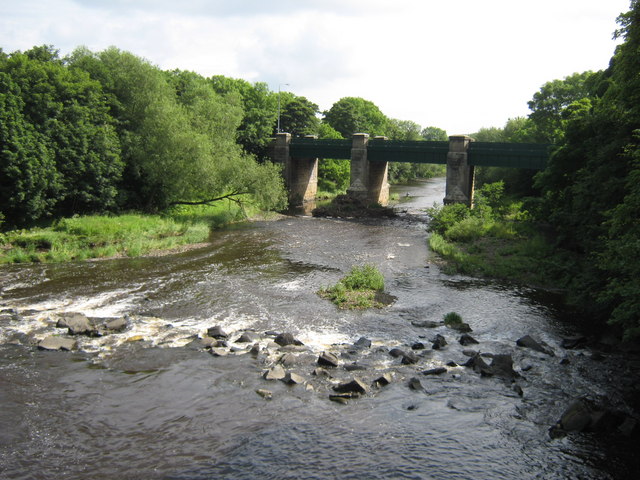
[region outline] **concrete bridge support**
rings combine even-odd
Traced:
[[[352,139],[351,160],[351,174],[350,185],[347,194],[368,203],[379,203],[387,206],[389,199],[388,162],[368,162],[367,155],[368,134],[354,134]],[[274,161],[283,165],[285,183],[289,191],[289,199],[292,204],[299,205],[314,200],[317,193],[318,158],[292,158],[290,154],[291,135],[287,133],[277,133],[274,149]]]
[[[350,169],[350,186],[347,191],[348,195],[361,200],[367,203],[378,203],[384,206],[388,205],[389,197],[388,168],[388,162],[369,162],[367,155],[367,148],[369,139],[369,135],[364,133],[355,133],[352,138],[352,143]]]
[[[468,152],[469,144],[473,138],[463,135],[449,137],[449,151],[447,156],[446,185],[444,204],[461,203],[471,206],[473,202],[474,184],[474,166],[468,164]]]
[[[299,205],[309,201],[315,200],[317,192],[318,164],[318,158],[291,158],[289,151],[291,136],[289,133],[278,133],[274,150],[274,159],[277,163],[281,163],[284,167],[283,173],[285,182],[289,192],[289,199],[292,204]]]

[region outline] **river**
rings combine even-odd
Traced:
[[[548,431],[572,400],[579,397],[604,398],[618,408],[626,407],[615,379],[620,359],[613,353],[595,355],[587,349],[565,350],[560,347],[561,337],[577,333],[549,295],[533,289],[441,273],[428,250],[422,209],[444,198],[444,179],[434,179],[396,188],[403,201],[399,219],[361,221],[293,216],[215,231],[208,247],[167,256],[47,265],[7,266],[0,268],[0,453],[0,479],[152,479],[175,480],[236,479],[600,479],[634,478],[638,449],[623,440],[582,433],[551,440]],[[385,276],[386,292],[396,298],[392,306],[365,312],[341,311],[315,293],[323,286],[333,284],[355,264],[374,263]],[[55,324],[64,312],[81,312],[92,317],[128,317],[127,330],[99,337],[78,336],[77,351],[39,351],[32,343],[66,331]],[[464,349],[511,354],[518,377],[515,382],[481,376],[462,365],[467,359]],[[305,382],[295,385],[263,379],[262,374],[284,355],[264,332],[290,332],[305,345],[290,350],[287,369],[298,373]],[[329,400],[333,384],[356,376],[369,384],[383,373],[391,374],[389,386],[371,387],[366,395],[340,403]],[[450,311],[459,312],[480,344],[465,348],[457,342],[459,335],[443,326],[428,329],[420,323],[440,320]],[[215,356],[193,345],[211,326],[220,326],[230,337],[223,356]],[[418,364],[405,365],[387,353],[394,347],[409,349],[418,342],[426,343]],[[334,351],[342,364],[325,376],[312,374],[318,354]],[[550,345],[556,356],[517,347],[515,341],[526,333]],[[262,351],[256,355],[234,340],[245,330],[257,333]],[[430,347],[436,334],[444,335],[449,345],[436,351]],[[372,341],[371,347],[356,350],[352,345],[362,336]],[[443,375],[425,376],[419,372],[445,366]],[[411,389],[407,386],[412,377],[420,378],[421,388]],[[270,390],[271,400],[255,393],[259,389]]]

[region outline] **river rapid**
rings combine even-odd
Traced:
[[[441,273],[427,249],[426,225],[421,210],[444,198],[444,179],[436,179],[396,188],[402,199],[399,218],[370,221],[291,216],[214,232],[208,247],[167,256],[44,265],[0,267],[0,412],[0,479],[152,479],[175,480],[234,479],[633,479],[639,465],[636,446],[619,437],[579,433],[552,440],[547,432],[574,399],[584,396],[606,400],[613,408],[627,409],[620,382],[625,375],[617,353],[561,349],[561,337],[578,333],[549,294],[533,289]],[[384,309],[359,312],[340,310],[316,294],[321,287],[333,284],[354,265],[375,264],[384,274],[387,292],[396,300]],[[98,337],[77,336],[77,351],[39,351],[34,344],[49,335],[65,335],[67,330],[56,327],[58,317],[71,311],[102,318],[128,317],[127,330]],[[482,376],[463,365],[469,350],[512,355],[516,380]],[[371,386],[366,394],[339,404],[329,398],[335,384],[358,376],[368,386],[385,372],[392,380],[388,386]],[[470,325],[479,344],[466,348],[457,342],[460,334],[443,326],[425,327],[424,322],[437,322],[454,310]],[[196,344],[215,325],[229,334],[228,347],[217,357]],[[288,354],[286,369],[300,375],[304,382],[294,385],[265,380],[261,375]],[[425,345],[416,364],[405,364],[387,353],[396,346],[408,350],[418,342]],[[319,353],[334,352],[341,363],[326,376],[312,374]],[[528,334],[550,345],[556,356],[517,347],[516,339]],[[278,349],[267,332],[288,332],[304,343],[304,347]],[[246,330],[257,334],[260,353],[234,341]],[[435,351],[430,344],[439,333],[449,344]],[[371,347],[356,349],[351,346],[362,336],[372,341]],[[446,367],[442,375],[420,375],[423,370]],[[407,387],[413,377],[421,381],[418,389]],[[271,392],[270,399],[256,393],[260,389]]]

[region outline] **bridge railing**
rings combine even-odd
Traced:
[[[545,168],[553,145],[549,144],[515,143],[483,142],[470,142],[468,150],[468,164],[475,166],[487,166],[517,168],[541,170]]]
[[[322,139],[306,138],[302,138],[292,138],[289,148],[291,157],[298,158],[311,158],[351,159],[352,139]]]
[[[398,141],[378,139],[369,140],[368,149],[368,160],[374,162],[402,162],[417,163],[446,164],[449,147],[449,142],[445,141]]]

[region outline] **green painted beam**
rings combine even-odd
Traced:
[[[547,144],[515,143],[479,142],[473,142],[469,144],[468,157],[468,164],[476,166],[487,166],[530,169],[535,169],[539,170],[545,168],[553,145]]]
[[[480,142],[470,142],[468,153],[468,161],[471,166],[488,166],[531,169],[545,169],[553,145],[547,144]],[[371,162],[396,162],[446,164],[449,147],[449,142],[418,141],[397,141],[378,139],[373,138],[368,142],[367,157]],[[294,158],[321,158],[350,159],[352,143],[351,139],[330,139],[292,138],[290,146],[290,155]]]
[[[449,142],[425,141],[397,141],[373,139],[369,141],[367,157],[371,162],[402,162],[415,163],[446,164],[449,147]]]
[[[351,139],[324,139],[302,138],[292,138],[290,146],[290,156],[293,158],[321,158],[344,159],[350,159],[352,143]]]

